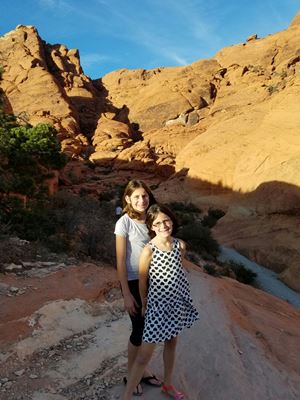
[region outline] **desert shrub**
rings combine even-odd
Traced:
[[[180,227],[177,236],[184,240],[188,245],[191,250],[201,254],[202,255],[209,254],[215,258],[219,253],[219,245],[216,240],[212,238],[211,232],[209,228],[205,227],[198,221],[195,221]]]
[[[197,217],[201,212],[202,211],[193,204],[194,203],[178,202],[172,202],[166,205],[176,214],[178,221],[179,225],[183,226],[188,224],[192,224],[196,219]]]
[[[9,234],[18,236],[21,239],[32,241],[40,240],[41,241],[47,241],[48,236],[55,232],[55,216],[52,214],[50,209],[46,207],[44,201],[30,201],[27,208],[25,208],[18,198],[7,197],[0,200],[0,223],[6,226]]]
[[[109,202],[99,201],[89,196],[84,197],[80,197],[66,191],[62,191],[53,196],[53,203],[52,207],[58,223],[59,229],[57,234],[63,235],[64,239],[69,245],[69,249],[73,255],[80,257],[90,257],[94,259],[101,260],[112,263],[114,260],[115,249],[114,238],[114,225],[115,221],[114,212],[114,208]]]
[[[116,194],[116,191],[114,190],[110,190],[112,191],[108,191],[100,193],[98,198],[99,198],[100,201],[108,202],[115,198]]]
[[[236,262],[232,260],[231,260],[227,263],[226,263],[229,268],[233,271],[238,281],[247,284],[253,284],[257,275],[256,273],[247,268],[241,263]]]
[[[225,212],[223,210],[219,209],[209,208],[208,213],[208,215],[216,219],[217,220],[221,218],[225,215]]]
[[[203,226],[208,226],[206,227],[212,228],[214,225],[215,227],[216,222],[225,215],[225,212],[223,210],[217,209],[209,208],[207,215],[206,215],[202,218],[202,222]]]
[[[216,267],[214,265],[210,264],[204,264],[203,267],[204,269],[208,274],[213,276],[216,275]]]
[[[54,127],[46,124],[39,124],[34,127],[27,125],[18,125],[15,115],[6,114],[1,108],[0,113],[0,161],[1,165],[0,172],[0,179],[3,183],[0,185],[0,189],[3,193],[14,192],[20,193],[25,195],[32,196],[39,191],[42,182],[48,177],[49,169],[59,169],[63,167],[66,161],[65,157],[60,150],[60,145],[56,138],[57,132]]]
[[[178,213],[201,213],[201,210],[191,202],[170,202],[168,205],[168,206],[173,212]]]

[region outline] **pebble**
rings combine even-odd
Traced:
[[[13,373],[17,376],[22,376],[24,374],[25,370],[26,369],[23,369],[16,371]]]
[[[9,292],[16,293],[19,291],[19,288],[15,287],[12,286],[12,288],[11,286],[9,290],[11,291]]]

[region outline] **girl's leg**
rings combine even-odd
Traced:
[[[132,324],[132,332],[129,340],[128,347],[128,377],[130,372],[140,346],[141,346],[144,327],[144,318],[141,313],[141,303],[139,291],[139,286],[138,280],[128,281],[129,288],[131,293],[134,297],[138,305],[136,314],[130,316]],[[146,383],[151,384],[155,386],[159,386],[162,384],[155,376],[152,372],[146,369],[143,376],[147,379]],[[142,392],[142,388],[140,387],[138,392]]]
[[[128,377],[127,384],[123,396],[123,400],[129,400],[132,398],[132,394],[134,390],[139,383],[143,375],[145,369],[147,365],[150,360],[152,355],[155,348],[155,344],[143,342],[135,358],[135,360],[131,368],[130,374]]]
[[[136,346],[131,343],[129,339],[128,346],[128,354],[127,373],[127,377],[125,378],[124,379],[124,383],[127,382],[127,378],[130,375],[132,366],[133,366],[135,360],[138,352],[140,348],[140,346]],[[142,394],[143,391],[140,383],[138,383],[134,389],[133,393],[137,395]]]
[[[132,325],[132,331],[129,339],[128,346],[128,355],[127,374],[126,381],[130,375],[132,367],[134,363],[142,342],[142,338],[144,325],[144,319],[141,313],[141,304],[138,285],[138,280],[128,282],[131,293],[134,297],[138,305],[136,310],[136,314],[130,316],[131,321]],[[133,391],[137,394],[141,394],[143,390],[139,382]]]
[[[164,364],[164,385],[167,386],[172,385],[172,378],[174,367],[175,360],[175,356],[177,341],[177,337],[174,337],[169,340],[165,341],[164,346],[163,356]]]
[[[136,346],[131,343],[129,339],[128,346],[128,373],[129,375],[132,367],[136,358],[136,356],[140,347],[141,346]]]

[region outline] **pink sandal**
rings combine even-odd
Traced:
[[[165,394],[169,396],[175,400],[182,400],[184,399],[184,395],[183,393],[176,390],[173,385],[168,385],[170,386],[164,385],[163,385],[161,389],[161,391]]]

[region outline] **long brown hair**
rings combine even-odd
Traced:
[[[156,203],[157,204],[154,204],[150,207],[149,208],[146,215],[146,224],[151,238],[155,237],[155,234],[152,228],[154,220],[156,219],[159,213],[162,213],[168,216],[171,220],[173,224],[172,234],[175,234],[178,228],[178,222],[176,217],[172,211],[167,207],[164,205]]]
[[[130,197],[135,190],[141,188],[145,190],[149,197],[149,207],[157,202],[156,201],[156,200],[150,189],[143,181],[139,180],[131,180],[127,185],[124,192],[122,200],[123,206],[123,212],[128,214],[129,217],[133,219],[138,219],[140,218],[140,214],[136,211],[133,209],[132,205],[127,203],[126,198],[126,196]]]

